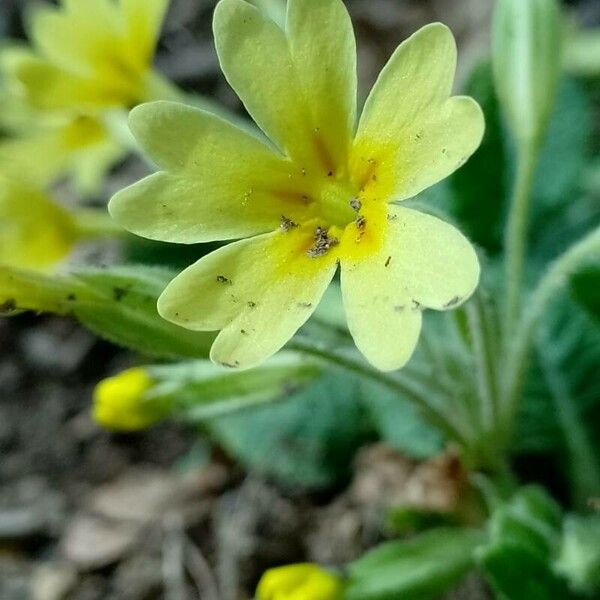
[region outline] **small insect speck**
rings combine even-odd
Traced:
[[[390,221],[395,221],[398,217],[398,215],[394,214],[388,214],[387,216],[387,220]]]
[[[76,299],[76,295],[74,293],[70,293],[69,295],[68,293],[67,300],[70,301],[75,301]]]
[[[333,171],[329,171],[327,174],[328,177],[332,177],[333,175]]]
[[[388,267],[391,261],[392,256],[388,256],[385,262],[384,266],[387,267]]]
[[[124,288],[120,287],[117,287],[113,288],[113,297],[116,302],[120,302],[125,296],[127,294],[127,290]]]
[[[352,198],[349,203],[351,208],[355,211],[357,212],[361,210],[362,205],[361,201],[357,198]]]
[[[17,307],[15,299],[10,298],[12,299],[8,299],[0,305],[0,313],[9,313],[15,311]]]
[[[248,301],[247,304],[248,307],[252,309],[254,309],[256,307],[256,303],[253,301]]]
[[[359,230],[364,231],[366,224],[366,218],[362,215],[358,215],[355,220],[356,225]]]
[[[310,308],[312,307],[312,303],[306,302],[299,302],[298,305],[298,307],[303,308]]]
[[[446,308],[450,308],[456,305],[461,302],[461,297],[457,296],[454,297],[443,306]]]
[[[232,363],[225,362],[221,362],[220,364],[225,367],[230,368],[238,368],[240,365],[239,360],[238,362],[237,360]]]
[[[412,305],[413,310],[418,310],[421,308],[421,304],[417,301],[413,299],[412,301],[411,299]]]
[[[247,335],[247,333],[245,329],[241,329],[240,332],[241,334],[246,335]]]
[[[230,284],[232,283],[231,280],[223,275],[217,275],[216,280],[219,283],[226,284]]]

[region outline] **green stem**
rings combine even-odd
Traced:
[[[596,252],[600,254],[600,227],[597,227],[555,261],[548,270],[529,299],[527,306],[521,317],[512,348],[509,348],[502,399],[502,420],[505,430],[505,443],[510,438],[518,405],[518,401],[523,387],[527,364],[528,355],[532,344],[535,329],[541,317],[559,290],[566,285],[571,274],[580,264],[584,260],[589,258],[590,254]]]
[[[74,223],[74,225],[77,236],[80,240],[86,240],[108,238],[119,238],[127,235],[127,232],[114,221],[105,209],[79,209],[71,213]]]
[[[381,372],[371,367],[361,360],[333,350],[306,338],[296,337],[287,345],[288,349],[321,359],[331,365],[342,369],[384,386],[414,403],[434,425],[442,430],[447,436],[456,441],[464,448],[469,448],[468,436],[461,429],[460,425],[455,423],[451,416],[446,414],[431,402],[427,395],[417,384],[397,375],[392,375]]]
[[[497,362],[494,355],[493,341],[488,330],[485,308],[481,294],[477,293],[465,306],[470,333],[472,341],[475,361],[475,368],[480,400],[480,408],[481,412],[479,425],[480,433],[486,436],[492,434],[496,421],[498,406],[498,399],[497,380],[495,366]]]
[[[519,312],[521,299],[521,291],[523,279],[523,268],[527,242],[529,203],[538,156],[539,144],[534,141],[521,142],[518,153],[517,171],[508,220],[505,243],[506,253],[506,288],[507,292],[505,309],[507,314],[505,319],[507,338],[509,338],[514,331]]]

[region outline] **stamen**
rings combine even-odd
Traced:
[[[282,214],[281,218],[281,222],[280,227],[284,232],[288,232],[292,229],[298,227],[298,224],[294,222],[290,219]]]
[[[334,237],[329,237],[327,230],[321,227],[316,227],[314,234],[314,242],[310,249],[307,251],[307,255],[312,258],[323,256],[333,247],[339,244],[339,240]]]
[[[349,203],[351,207],[354,211],[359,212],[362,206],[362,205],[361,201],[357,198],[352,198]]]

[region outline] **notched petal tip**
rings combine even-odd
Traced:
[[[174,111],[182,105],[178,102],[163,100],[159,100],[140,104],[131,109],[128,116],[128,125],[137,142],[143,145],[145,136],[154,121],[160,118],[167,113]]]

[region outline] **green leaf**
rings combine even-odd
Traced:
[[[158,297],[173,276],[171,272],[159,269],[136,267],[116,267],[106,270],[94,270],[78,271],[75,275],[76,279],[84,283],[101,301],[97,303],[88,304],[84,302],[78,305],[76,299],[73,312],[82,323],[102,337],[150,356],[170,358],[183,357],[207,357],[215,336],[214,332],[194,332],[171,324],[158,315],[156,304]]]
[[[328,485],[347,474],[355,451],[365,439],[364,415],[360,400],[360,393],[353,379],[340,375],[327,375],[319,379],[299,392],[292,394],[273,405],[248,409],[238,413],[207,420],[204,424],[210,435],[230,454],[249,470],[273,477],[286,485],[314,488]]]
[[[548,563],[529,548],[509,542],[502,542],[484,549],[478,553],[478,560],[488,582],[496,593],[499,600],[540,600],[559,599],[566,600],[570,597],[564,583],[555,576],[550,569]]]
[[[551,563],[560,538],[562,511],[553,499],[540,487],[530,486],[520,490],[509,502],[499,507],[492,515],[489,526],[490,542],[476,551],[477,560],[486,578],[501,600],[538,600],[553,598],[568,598],[566,586],[552,571]]]
[[[0,306],[6,312],[29,310],[73,316],[90,329],[102,337],[152,357],[168,358],[185,357],[206,358],[215,333],[193,332],[176,326],[159,317],[156,308],[156,300],[173,274],[166,270],[138,267],[117,267],[109,269],[81,269],[70,275],[51,276],[0,266]]]
[[[542,325],[537,337],[536,352],[524,396],[515,449],[519,452],[544,452],[553,455],[556,462],[564,469],[571,484],[572,496],[576,504],[582,506],[588,497],[600,488],[600,429],[598,425],[600,412],[600,381],[597,375],[600,370],[600,345],[598,341],[600,328],[566,296],[558,300]]]
[[[591,263],[584,266],[571,276],[570,283],[570,289],[575,299],[587,312],[596,322],[600,323],[600,263]]]
[[[396,394],[377,384],[362,382],[364,403],[373,423],[374,428],[381,440],[400,451],[415,458],[427,458],[440,452],[445,444],[441,434],[423,419],[414,405]]]
[[[562,542],[559,556],[555,564],[555,569],[568,580],[575,591],[591,595],[595,592],[600,591],[600,515],[594,515],[586,517],[575,515],[569,515],[565,520]]]
[[[473,553],[475,548],[485,540],[485,534],[478,530],[459,528],[439,528],[407,540],[392,541],[379,546],[349,565],[349,582],[344,596],[345,600],[421,600],[434,599],[460,580],[473,567]]]
[[[492,538],[498,543],[521,546],[544,561],[548,561],[558,538],[562,517],[561,510],[552,498],[541,488],[534,486],[530,486],[521,489],[509,504],[502,506],[494,512],[490,520],[490,530]]]

